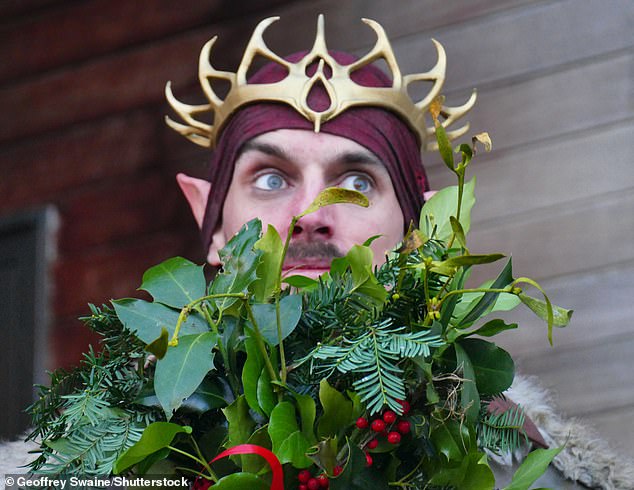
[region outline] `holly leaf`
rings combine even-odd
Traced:
[[[342,393],[331,387],[326,379],[322,379],[320,383],[319,396],[320,401],[323,408],[323,413],[318,422],[318,435],[320,439],[330,436],[337,436],[340,431],[350,425],[352,421],[353,405],[352,401],[348,400]]]
[[[112,301],[117,316],[126,328],[133,332],[144,344],[149,344],[160,336],[163,328],[167,330],[171,338],[173,334],[180,313],[160,303],[153,303],[138,299],[126,298]],[[181,327],[181,334],[190,334],[207,332],[209,328],[205,320],[196,313],[191,313]]]
[[[206,282],[203,271],[203,266],[199,266],[181,257],[173,257],[149,269],[144,273],[142,283],[139,289],[144,290],[151,294],[155,301],[179,309],[193,301],[205,295],[206,287]]]
[[[199,386],[208,372],[214,369],[213,361],[214,355],[212,351],[217,343],[217,334],[210,332],[199,334],[180,336],[178,345],[169,348],[164,358],[157,362],[154,383],[156,395],[169,421],[176,409],[180,407],[184,399],[190,396]]]
[[[222,270],[213,281],[210,288],[210,294],[245,293],[253,282],[257,280],[257,270],[262,252],[261,250],[254,250],[255,244],[258,240],[261,232],[261,223],[257,218],[246,223],[237,234],[232,237],[224,248],[219,251],[220,260],[223,265]],[[215,300],[215,304],[221,312],[229,308],[239,299],[234,297],[223,297]]]
[[[514,376],[514,363],[510,355],[504,350],[492,343],[482,339],[470,338],[460,340],[459,344],[464,350],[471,361],[475,377],[477,388],[481,395],[493,395],[501,393],[511,386]]]

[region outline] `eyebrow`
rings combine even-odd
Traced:
[[[277,158],[284,159],[289,161],[293,160],[292,156],[281,147],[271,144],[250,140],[245,143],[239,153],[238,157],[247,152],[252,151],[257,151]],[[336,159],[346,164],[360,164],[379,165],[384,166],[381,160],[368,150],[366,151],[356,151],[346,152],[336,155]]]

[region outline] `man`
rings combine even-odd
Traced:
[[[218,252],[243,224],[255,217],[274,226],[285,237],[291,218],[305,209],[323,188],[334,186],[361,191],[371,202],[367,209],[347,204],[326,207],[302,218],[296,225],[284,269],[315,278],[328,270],[332,258],[343,255],[352,245],[363,242],[372,235],[381,234],[371,245],[376,266],[381,263],[385,254],[401,240],[405,229],[417,218],[430,190],[420,156],[434,132],[426,128],[425,113],[440,91],[444,80],[445,54],[437,42],[439,61],[430,72],[402,77],[382,26],[365,20],[377,33],[377,43],[369,54],[361,58],[327,50],[320,16],[313,50],[281,59],[266,46],[261,35],[275,19],[267,19],[257,26],[236,74],[216,71],[208,62],[214,39],[203,48],[200,59],[200,80],[210,104],[191,106],[178,102],[167,85],[167,98],[186,124],[167,119],[170,126],[194,142],[214,149],[208,181],[179,174],[177,179],[201,230],[210,264],[219,265]],[[511,390],[513,397],[539,425],[548,446],[568,445],[559,457],[539,483],[559,488],[594,488],[627,488],[632,479],[631,469],[613,464],[614,453],[598,443],[585,428],[560,418],[547,403],[547,394],[520,376]],[[434,82],[429,94],[416,103],[407,94],[408,83],[421,79]],[[463,107],[441,109],[447,127],[468,112],[475,101],[475,93]],[[513,461],[500,461],[496,466],[498,484],[507,483],[514,470]],[[229,80],[231,87],[227,96],[221,100],[210,87],[213,79]],[[247,81],[246,74],[256,53],[271,60]],[[391,78],[371,64],[383,57],[391,71]],[[207,112],[213,114],[213,125],[202,124],[192,116]],[[453,139],[467,132],[467,125],[448,133]]]

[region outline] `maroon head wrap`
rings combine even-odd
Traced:
[[[427,179],[421,160],[420,145],[414,132],[395,114],[384,109],[373,107],[352,107],[331,120],[321,125],[320,131],[350,139],[371,151],[383,162],[389,174],[407,226],[411,220],[417,220],[424,201],[423,192],[429,190]],[[302,116],[290,106],[279,103],[262,102],[244,107],[233,115],[220,134],[211,161],[209,176],[211,187],[202,228],[202,237],[207,249],[211,245],[213,233],[221,223],[223,206],[233,174],[234,165],[244,143],[263,133],[279,129],[300,129],[313,130],[313,123]],[[384,87],[391,86],[391,80],[378,67],[367,65],[353,73],[351,78],[357,83],[364,86]],[[249,83],[272,83],[286,77],[286,70],[278,64],[271,61],[249,79]],[[309,95],[308,104],[315,111],[323,110],[331,104],[325,90],[316,86]],[[355,57],[346,53],[330,52],[339,64],[349,64],[355,61]],[[293,63],[304,57],[306,53],[297,53],[286,58]]]

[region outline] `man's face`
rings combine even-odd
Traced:
[[[375,264],[383,263],[385,253],[402,239],[404,226],[402,213],[386,168],[374,154],[354,141],[338,136],[306,130],[281,129],[262,134],[245,144],[236,162],[233,176],[224,205],[221,225],[214,235],[210,258],[238,231],[243,224],[255,217],[262,219],[264,230],[269,223],[276,228],[284,241],[292,217],[301,213],[324,188],[333,186],[360,191],[366,195],[371,205],[365,208],[350,204],[338,204],[325,207],[300,219],[295,227],[288,254],[284,265],[285,273],[298,274],[316,277],[329,269],[332,258],[345,254],[353,245],[363,243],[367,238],[379,234],[383,235],[372,243]]]

